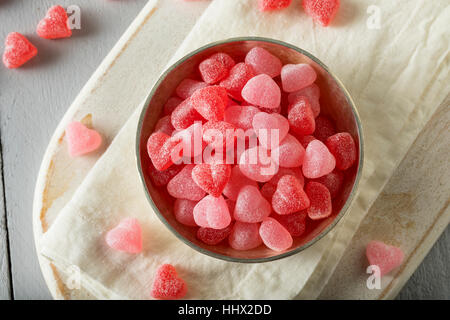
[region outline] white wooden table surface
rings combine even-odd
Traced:
[[[84,84],[102,60],[145,4],[147,0],[58,0],[62,6],[77,5],[81,8],[81,30],[76,30],[72,38],[65,40],[51,41],[38,38],[34,32],[35,27],[48,8],[56,2],[47,0],[0,0],[0,42],[3,42],[9,32],[16,31],[25,34],[40,49],[39,56],[19,70],[8,70],[0,65],[0,128],[1,150],[0,219],[0,299],[50,299],[51,296],[41,275],[33,242],[32,223],[32,204],[35,181],[44,152],[50,138],[59,121]],[[448,227],[427,257],[400,293],[398,298],[450,298],[450,273],[447,266],[450,265],[450,230]],[[441,273],[435,272],[435,268],[444,269]],[[0,44],[1,52],[4,44]]]

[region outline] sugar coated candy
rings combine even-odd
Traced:
[[[304,186],[304,179],[301,168],[286,168],[280,167],[277,173],[269,182],[270,183],[277,185],[279,181],[282,177],[286,175],[290,175],[294,176],[298,180],[302,187]]]
[[[388,273],[402,264],[404,258],[404,254],[401,249],[384,243],[380,241],[372,241],[367,244],[366,251],[366,255],[370,265],[377,265],[380,269],[380,277]]]
[[[41,38],[50,39],[66,38],[71,36],[72,32],[68,24],[68,17],[66,12],[64,8],[58,5],[54,5],[48,10],[46,15],[39,23],[36,30],[37,33]]]
[[[288,134],[281,142],[279,146],[272,150],[272,156],[274,160],[278,163],[280,167],[292,168],[301,166],[304,160],[305,150],[301,144],[294,136]]]
[[[238,167],[237,165],[233,167],[231,171],[231,175],[229,180],[223,191],[223,194],[230,199],[234,201],[236,201],[238,197],[240,189],[245,186],[247,185],[251,185],[252,186],[257,187],[257,183],[253,180],[252,180],[247,177],[240,171],[239,166]]]
[[[102,142],[102,138],[100,134],[96,131],[94,129],[90,129],[80,122],[74,121],[69,124],[66,128],[65,132],[69,153],[73,157],[81,156],[96,150],[99,148]]]
[[[325,27],[329,25],[336,15],[339,10],[340,0],[303,0],[303,8],[307,14],[311,16],[315,20]]]
[[[5,42],[5,48],[2,59],[5,66],[10,69],[19,67],[28,61],[32,58],[37,55],[38,51],[36,47],[23,35],[17,32],[12,32],[7,35]]]
[[[252,148],[247,149],[240,157],[239,162],[239,166],[240,170],[244,175],[253,180],[259,182],[266,182],[270,180],[278,171],[279,167],[278,165],[269,154],[268,150],[260,146],[257,146]]]
[[[209,121],[203,125],[203,132],[202,134],[204,142],[212,148],[213,148],[217,151],[226,150],[234,147],[236,138],[235,131],[236,129],[234,125],[224,121]]]
[[[327,188],[330,192],[331,198],[333,199],[338,195],[344,180],[344,176],[343,172],[338,170],[334,170],[334,171],[326,175],[314,180],[315,181],[320,183],[327,187]]]
[[[177,274],[175,267],[169,264],[163,264],[157,269],[153,283],[151,291],[151,296],[156,299],[166,300],[170,300],[181,299],[186,295],[187,291],[187,286],[183,279],[180,278]]]
[[[306,98],[302,97],[297,100],[295,104],[290,106],[288,113],[288,118],[292,131],[299,135],[310,135],[314,132],[316,127],[314,115],[309,102]]]
[[[259,47],[255,47],[248,52],[245,59],[245,63],[253,68],[256,74],[265,74],[273,78],[280,75],[282,67],[282,63],[280,59],[272,54],[264,48]]]
[[[217,229],[222,229],[227,227],[231,222],[231,217],[229,211],[228,206],[223,196],[215,197],[208,195],[201,200],[200,200],[194,208],[193,213],[195,221],[200,227],[203,227]]]
[[[171,117],[172,116],[168,115],[161,118],[160,118],[155,126],[154,132],[160,131],[170,136],[173,132],[175,130],[171,122]]]
[[[256,248],[262,244],[262,240],[259,234],[259,224],[255,223],[248,223],[236,221],[233,227],[229,236],[228,241],[231,247],[236,250],[250,250]]]
[[[231,69],[235,64],[234,60],[227,54],[219,52],[214,54],[200,63],[199,66],[199,70],[202,78],[206,83],[211,84],[215,84],[228,76]]]
[[[327,138],[335,134],[336,132],[335,126],[332,120],[329,118],[325,116],[319,115],[315,120],[315,127],[314,136],[319,140],[323,142],[324,142],[328,139]]]
[[[320,89],[314,82],[313,84],[298,91],[293,92],[288,94],[288,100],[289,104],[294,105],[300,97],[305,97],[307,98],[313,112],[315,119],[320,113],[320,104],[319,100],[320,96]]]
[[[323,219],[331,215],[332,211],[332,207],[331,196],[329,190],[322,184],[314,181],[310,181],[306,186],[305,190],[308,197],[310,201],[310,205],[307,210],[309,218],[313,220]]]
[[[265,74],[261,74],[252,78],[247,82],[242,91],[242,96],[249,104],[255,105],[259,107],[271,109],[275,109],[280,107],[281,97],[281,93],[280,89],[274,80],[269,76]]]
[[[269,182],[271,181],[267,182],[262,186],[260,191],[263,197],[266,198],[271,204],[273,194],[275,193],[276,189],[276,184],[271,183]]]
[[[196,160],[202,156],[202,152],[206,145],[202,140],[203,128],[200,122],[196,122],[187,128],[183,130],[175,131],[170,139],[175,146],[172,153],[172,160],[176,163],[191,163],[192,158]]]
[[[241,92],[246,83],[252,78],[256,75],[253,70],[251,66],[241,62],[232,67],[227,78],[226,78],[220,82],[220,86],[224,87],[232,98],[242,102],[243,100]]]
[[[285,138],[289,131],[289,123],[287,119],[281,115],[276,113],[271,114],[264,112],[259,112],[253,117],[252,124],[254,130],[257,136],[260,143],[263,147],[267,149],[271,149],[279,146],[280,142]]]
[[[290,93],[303,89],[311,85],[316,81],[317,75],[314,69],[308,64],[287,64],[283,66],[281,72],[282,86],[284,91]]]
[[[171,179],[167,185],[168,192],[172,197],[180,199],[186,199],[194,201],[198,201],[202,199],[206,194],[206,192],[196,184],[192,177],[192,170],[194,169],[194,165],[186,165],[176,176]]]
[[[292,1],[293,0],[258,0],[258,7],[260,11],[269,11],[283,9],[289,7]]]
[[[263,219],[269,216],[271,211],[271,207],[269,202],[262,196],[258,188],[254,186],[247,185],[242,188],[239,193],[236,203],[234,211],[234,218],[238,221],[250,223],[255,223],[263,221]]]
[[[304,191],[302,185],[298,179],[291,175],[285,175],[278,181],[277,188],[275,192],[272,197],[272,204],[273,210],[277,213],[281,215],[285,215],[300,211],[305,209],[310,206],[310,201],[308,197]]]
[[[296,136],[298,140],[302,145],[305,149],[307,149],[306,148],[310,142],[316,139],[315,137],[311,135],[301,136],[298,135]]]
[[[252,125],[253,117],[261,111],[258,108],[253,106],[243,106],[235,105],[229,107],[225,110],[224,121],[225,121],[233,125],[237,128],[243,129],[245,131],[252,129]]]
[[[153,133],[149,138],[147,142],[147,151],[151,160],[153,164],[156,169],[161,171],[165,170],[170,167],[173,163],[172,158],[172,151],[175,145],[171,141],[169,136],[163,132],[159,131]]]
[[[286,228],[281,225],[278,221],[268,216],[261,224],[259,231],[261,237],[264,244],[269,248],[275,251],[283,251],[288,249],[292,246],[293,240],[291,235]]]
[[[312,140],[308,145],[306,149],[304,160],[302,168],[303,174],[306,178],[313,179],[319,178],[323,176],[328,174],[333,171],[335,167],[336,161],[334,157],[327,148],[321,141],[317,140]]]
[[[346,132],[342,132],[331,136],[326,140],[326,145],[330,151],[334,156],[336,160],[336,167],[340,170],[345,170],[351,167],[355,163],[357,156],[357,152],[355,143],[353,138],[350,134]]]
[[[177,97],[170,97],[164,106],[164,115],[171,115],[171,114],[175,109],[183,100]]]
[[[192,96],[194,92],[198,90],[199,89],[207,87],[209,85],[205,82],[204,82],[192,79],[185,79],[180,82],[175,91],[178,96],[183,99],[186,99]]]
[[[138,253],[142,251],[142,232],[140,224],[138,220],[134,218],[125,218],[114,228],[106,234],[105,240],[108,246],[116,250],[131,253]]]
[[[278,221],[293,237],[297,237],[302,236],[306,229],[306,222],[307,214],[306,209],[302,211],[293,213],[292,214],[284,215],[273,214],[272,217]]]
[[[184,225],[189,226],[197,226],[196,222],[195,222],[193,214],[193,209],[197,203],[198,202],[185,199],[176,199],[174,203],[174,215],[177,221]]]
[[[171,122],[174,128],[178,130],[186,129],[198,121],[202,122],[203,118],[192,105],[190,99],[186,99],[175,108],[171,115]]]
[[[193,106],[202,117],[208,120],[221,121],[224,117],[225,108],[228,102],[228,98],[227,94],[226,89],[219,86],[210,86],[198,90],[192,95],[191,99],[191,103]]]
[[[192,177],[198,186],[211,195],[215,197],[219,197],[227,184],[230,178],[231,174],[231,166],[227,164],[213,164],[202,163],[196,165],[192,171]]]
[[[156,169],[153,165],[154,164],[150,164],[149,169],[150,178],[155,186],[163,186],[167,185],[170,180],[183,169],[183,165],[173,165],[168,168],[168,169],[161,171]]]
[[[226,227],[222,229],[217,229],[200,227],[197,231],[197,238],[203,242],[209,245],[216,245],[220,243],[226,239],[230,234],[233,226],[232,224],[231,224]]]

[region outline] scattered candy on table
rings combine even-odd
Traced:
[[[380,241],[372,241],[367,244],[366,249],[366,255],[370,265],[375,265],[379,267],[380,271],[380,277],[388,273],[402,264],[404,258],[404,254],[401,249],[384,243]]]
[[[142,251],[142,232],[140,224],[138,220],[133,218],[125,218],[114,228],[106,234],[105,240],[109,247],[116,250],[135,254]]]
[[[76,157],[84,155],[94,151],[98,149],[102,142],[102,138],[100,134],[96,131],[87,127],[83,124],[81,122],[73,121],[66,127],[65,132],[68,149],[69,153],[72,157]]]
[[[68,17],[66,12],[64,8],[58,5],[55,5],[48,10],[46,15],[39,23],[36,28],[36,32],[41,38],[50,39],[55,39],[71,37],[72,32],[68,24]]]
[[[24,36],[17,32],[10,32],[5,41],[5,48],[2,59],[5,66],[10,69],[19,67],[37,55],[38,51],[36,47]]]
[[[168,300],[179,299],[183,298],[187,292],[187,286],[183,279],[179,278],[176,271],[175,267],[169,264],[163,264],[157,269],[150,294],[153,298],[158,299]]]

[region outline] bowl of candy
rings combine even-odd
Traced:
[[[304,50],[277,40],[253,37],[227,39],[209,44],[189,54],[171,66],[157,81],[147,99],[139,121],[136,137],[137,165],[146,195],[156,214],[172,233],[183,242],[203,254],[233,262],[266,262],[289,256],[308,248],[329,232],[348,210],[356,194],[363,164],[363,141],[361,123],[355,106],[349,94],[342,84],[320,60]]]

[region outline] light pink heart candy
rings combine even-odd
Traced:
[[[241,172],[238,165],[237,165],[232,168],[230,179],[225,187],[223,191],[223,194],[228,198],[234,201],[236,201],[237,198],[240,190],[243,186],[247,185],[251,185],[257,187],[257,183],[253,180],[250,179]]]
[[[272,210],[271,205],[262,195],[258,188],[254,186],[247,185],[242,188],[239,193],[238,197],[236,201],[234,212],[234,218],[238,221],[250,223],[255,223],[263,221],[267,217],[269,216]]]
[[[305,150],[301,143],[293,136],[288,134],[281,142],[279,146],[272,150],[272,157],[281,167],[290,168],[300,167],[303,163],[305,154]]]
[[[197,185],[194,181],[192,177],[192,171],[195,165],[186,165],[176,176],[171,179],[167,185],[168,192],[172,197],[180,199],[185,199],[193,201],[198,201],[203,198],[207,193]]]
[[[239,160],[239,168],[242,173],[247,177],[255,181],[260,182],[266,182],[270,180],[278,171],[279,167],[275,161],[269,154],[268,150],[260,146],[255,146],[257,147],[250,148],[243,152]]]
[[[249,103],[263,108],[274,109],[279,108],[281,101],[281,91],[279,87],[275,81],[269,76],[265,74],[261,74],[254,77],[247,82],[242,91],[242,95],[245,100]]]
[[[193,209],[193,214],[195,222],[201,227],[211,228],[216,229],[222,229],[227,227],[231,222],[231,217],[229,211],[228,206],[223,196],[217,198],[209,195],[200,200]]]
[[[305,177],[311,179],[315,179],[331,173],[335,167],[336,161],[334,157],[330,152],[326,146],[321,141],[317,140],[313,140],[307,146],[303,164],[302,169]]]
[[[69,154],[73,157],[80,156],[91,152],[95,150],[100,146],[102,142],[102,138],[100,134],[96,131],[88,128],[80,122],[75,121],[70,123],[67,127],[65,131],[68,146]]]
[[[274,113],[270,114],[265,112],[261,112],[256,114],[253,118],[252,123],[253,128],[258,137],[260,144],[267,149],[271,149],[279,145],[281,141],[285,138],[289,131],[290,126],[288,120],[284,117],[278,113]]]
[[[401,249],[391,246],[379,241],[371,241],[366,248],[366,255],[371,266],[372,265],[377,265],[380,269],[380,276],[383,276],[402,264],[404,258],[404,254]]]
[[[287,64],[283,66],[281,72],[282,86],[284,91],[289,93],[297,91],[307,87],[314,83],[317,77],[315,70],[308,64]]]
[[[134,218],[125,218],[114,228],[106,234],[105,240],[109,247],[119,251],[124,251],[130,253],[138,253],[142,251],[142,231],[138,220]]]

